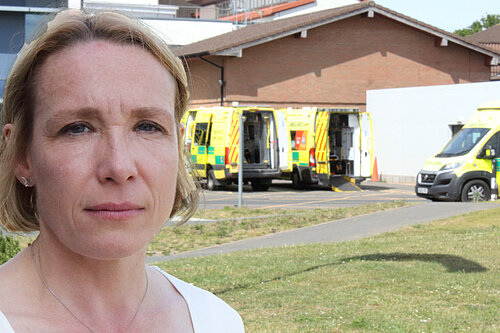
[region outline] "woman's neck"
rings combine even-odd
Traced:
[[[39,236],[32,245],[32,258],[33,264],[40,276],[40,282],[51,296],[53,303],[58,303],[69,312],[86,326],[103,328],[108,327],[119,327],[131,322],[139,310],[147,294],[148,280],[144,262],[145,256],[145,251],[124,258],[114,259],[98,259],[86,257],[72,251],[58,240],[53,234],[42,229]]]

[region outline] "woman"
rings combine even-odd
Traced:
[[[5,228],[12,231],[39,231],[39,236],[30,246],[0,268],[0,332],[243,332],[243,325],[238,314],[214,295],[183,282],[154,267],[145,266],[146,248],[168,218],[177,215],[188,219],[197,205],[197,191],[184,166],[180,120],[187,106],[187,80],[182,65],[159,39],[139,23],[116,13],[87,14],[77,11],[66,11],[59,14],[36,39],[21,51],[6,84],[2,117],[4,139],[0,148],[0,199],[0,218]]]

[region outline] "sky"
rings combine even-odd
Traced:
[[[411,17],[449,32],[468,27],[473,21],[478,20],[487,14],[500,14],[500,0],[374,0],[377,4]]]

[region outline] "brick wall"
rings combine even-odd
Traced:
[[[499,78],[497,78],[500,74],[500,65],[494,65],[490,67],[491,69],[491,76],[492,80],[494,77],[497,81]],[[497,51],[498,52],[500,52],[500,43],[481,43],[481,45],[485,46]]]
[[[277,106],[357,106],[364,109],[366,101],[365,91],[369,89],[421,86],[486,81],[490,79],[490,68],[485,65],[485,56],[450,42],[447,47],[437,46],[435,37],[377,14],[372,18],[357,16],[307,31],[307,38],[291,36],[243,50],[243,57],[210,57],[210,60],[225,66],[225,95],[226,105],[236,100],[241,104],[255,104]],[[217,105],[220,101],[220,69],[199,60],[193,60],[190,64],[193,80],[193,105]]]

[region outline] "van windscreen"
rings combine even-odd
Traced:
[[[486,128],[464,128],[457,133],[440,153],[435,156],[438,157],[448,157],[459,156],[467,154],[485,135],[490,129]]]

